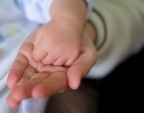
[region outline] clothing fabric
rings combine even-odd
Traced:
[[[137,53],[143,48],[144,42],[144,0],[94,0],[92,4],[92,10],[89,18],[91,22],[95,25],[97,34],[97,43],[95,44],[98,50],[97,55],[98,55],[97,62],[93,67],[90,72],[89,71],[88,77],[94,78],[98,78],[98,79],[102,78],[106,76],[119,64],[125,60],[132,55],[136,54]]]
[[[48,22],[51,21],[50,8],[52,4],[53,0],[15,0],[15,1],[19,7],[23,12],[28,19],[32,21],[38,22],[43,24]],[[85,0],[87,4],[88,9],[87,18],[89,14],[91,9],[91,0]]]
[[[16,0],[14,1],[18,4],[17,5],[19,8],[20,9],[22,10],[23,14],[25,14],[26,18],[30,19],[29,20],[41,23],[44,23],[42,24],[49,22],[51,20],[50,11],[50,6],[52,5],[52,1],[54,0]]]

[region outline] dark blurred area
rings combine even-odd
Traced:
[[[101,81],[99,93],[98,112],[99,113],[115,113],[119,112],[124,113],[131,113],[129,112],[141,113],[144,111],[143,108],[144,107],[143,100],[144,92],[143,94],[144,84],[144,77],[143,79],[144,73],[144,48],[141,52],[131,57],[127,60],[121,64],[108,76]]]
[[[53,96],[50,98],[46,109],[46,113],[117,113],[119,112],[123,113],[127,113],[132,112],[141,113],[143,109],[143,94],[144,84],[143,86],[144,81],[143,77],[144,73],[144,58],[144,48],[141,52],[129,58],[114,69],[115,70],[106,77],[101,80],[97,80],[85,79],[83,80],[79,89],[75,91],[73,91],[69,89],[62,93],[57,94]]]

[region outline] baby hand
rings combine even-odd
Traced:
[[[80,41],[81,33],[78,31],[77,31],[75,27],[70,26],[69,27],[70,23],[68,24],[65,22],[61,22],[61,23],[56,21],[52,21],[49,23],[44,25],[37,30],[34,41],[34,49],[32,55],[34,59],[38,61],[42,61],[44,65],[45,64],[61,65],[70,66],[78,56],[80,51]]]

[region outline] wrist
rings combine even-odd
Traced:
[[[62,18],[58,19],[60,18],[52,19],[52,21],[46,25],[50,26],[48,25],[50,24],[54,27],[55,31],[58,31],[60,33],[65,33],[65,35],[67,35],[69,37],[73,37],[74,39],[77,38],[77,39],[81,39],[81,34],[83,30],[82,28],[82,30],[79,28],[75,26],[77,25],[72,24],[68,21],[66,20],[65,22],[65,18],[60,17]]]
[[[87,8],[85,3],[84,1],[86,0],[54,0],[52,5],[51,8],[51,12],[50,10],[52,18],[53,19],[60,19],[63,23],[65,20],[67,24],[68,23],[69,25],[73,25],[72,24],[76,26],[77,27],[82,29],[84,26],[84,24],[86,20],[87,12]]]
[[[81,13],[85,11],[87,10],[87,4],[86,0],[53,0],[52,7],[51,5],[50,11],[52,15],[56,15],[59,14],[57,15],[67,13],[67,15],[70,15],[74,13],[76,14]],[[80,12],[81,10],[82,12]]]
[[[78,21],[72,18],[61,15],[59,15],[55,16],[52,20],[55,24],[56,23],[62,27],[70,29],[75,31],[79,33],[82,33],[85,23],[85,22]]]
[[[87,21],[87,24],[86,22],[84,31],[88,36],[89,34],[89,36],[93,42],[95,44],[97,40],[97,35],[96,30],[93,24],[89,21]]]

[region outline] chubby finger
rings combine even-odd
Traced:
[[[39,43],[35,46],[34,47],[32,54],[32,56],[36,61],[40,61],[46,57],[48,53],[47,50],[47,45],[46,44],[42,44],[46,42],[41,43],[43,42],[39,41],[41,42],[37,42]]]
[[[67,67],[61,66],[47,65],[45,66],[44,66],[37,71],[40,72],[44,72],[53,73],[57,71],[64,71],[68,68]]]
[[[65,59],[60,57],[61,58],[56,59],[56,60],[53,64],[53,65],[57,66],[61,66],[64,65],[66,60]]]
[[[44,58],[43,58],[42,62],[44,62],[42,63],[46,65],[49,64],[53,64],[57,59],[57,57],[56,56],[51,54],[47,54],[48,55]]]
[[[31,54],[28,54],[32,56],[32,58],[33,58],[37,61],[39,61],[46,56],[47,52],[46,50],[45,52],[45,46],[44,48],[45,45],[41,42],[40,41],[41,35],[40,37],[37,33],[37,30],[34,32],[27,38],[26,42],[25,46],[26,44],[25,49],[25,50],[29,51],[29,53]],[[32,46],[30,47],[29,48],[32,48],[30,50],[28,49],[28,45],[28,44]]]

